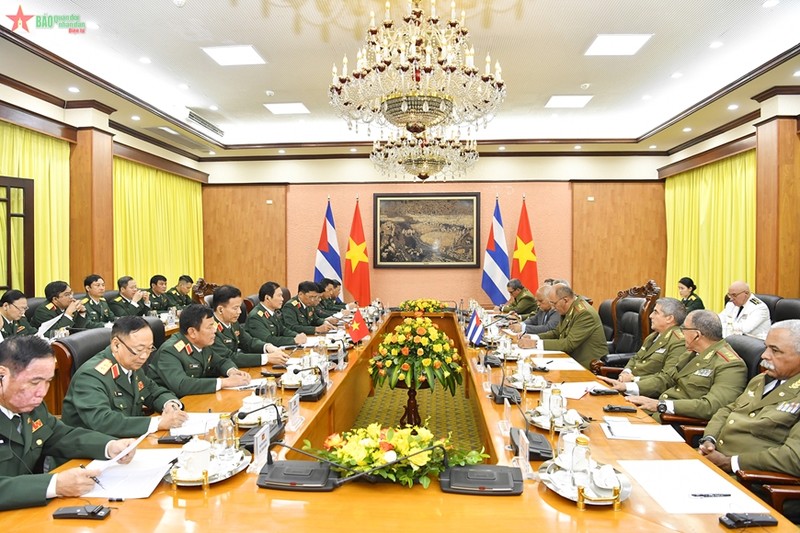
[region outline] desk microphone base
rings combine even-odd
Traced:
[[[520,468],[494,465],[474,465],[472,466],[458,466],[450,467],[440,474],[439,478],[442,491],[452,493],[492,496],[520,495],[524,490],[523,477]]]
[[[553,458],[553,450],[545,435],[532,431],[525,432],[529,442],[529,446],[528,461],[546,461]],[[518,456],[519,450],[520,433],[524,430],[517,428],[511,428],[510,432],[511,442],[511,446],[514,454]]]
[[[311,492],[328,492],[336,488],[335,481],[339,476],[330,470],[330,465],[318,462],[295,460],[277,461],[272,464],[266,464],[262,469],[256,482],[259,487],[276,490]]]

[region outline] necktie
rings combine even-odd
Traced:
[[[14,427],[21,436],[22,433],[22,420],[20,416],[15,414],[11,419],[13,427]]]
[[[772,382],[768,383],[765,387],[765,391],[762,396],[762,398],[766,397],[768,395],[780,386],[783,382],[783,380],[773,380]]]

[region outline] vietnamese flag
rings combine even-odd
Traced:
[[[347,327],[347,332],[350,336],[354,344],[357,343],[368,335],[369,331],[365,321],[359,309],[356,309],[351,323]]]
[[[358,200],[357,200],[345,259],[344,285],[359,305],[364,306],[369,305],[371,301],[369,271],[369,263]]]
[[[512,260],[511,271],[511,278],[516,278],[520,280],[522,284],[532,292],[535,293],[539,287],[538,276],[538,265],[526,205],[523,197],[522,207]]]

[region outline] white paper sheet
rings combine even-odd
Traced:
[[[555,371],[572,370],[581,371],[586,370],[582,365],[570,357],[555,357],[551,358],[543,357],[538,357],[531,360],[535,366],[542,366]],[[522,350],[522,352],[529,352],[536,355],[546,355],[550,353],[558,353],[560,352],[555,352],[531,350]]]
[[[266,378],[256,378],[251,380],[248,384],[239,386],[231,387],[225,387],[224,390],[253,390],[258,387],[266,384]]]
[[[684,440],[671,425],[667,425],[632,423],[615,423],[610,425],[607,423],[599,424],[608,439],[625,440],[653,441],[668,442],[683,442]]]
[[[554,388],[559,388],[563,397],[575,400],[582,398],[590,390],[594,388],[601,388],[602,385],[594,381],[587,382],[567,382],[553,385]]]
[[[650,460],[640,461],[622,460],[618,461],[620,467],[639,483],[645,490],[668,514],[713,514],[720,515],[730,512],[770,512],[732,483],[727,477],[720,475],[698,459],[688,460]]]
[[[83,496],[85,498],[113,498],[136,499],[149,497],[155,489],[169,468],[172,461],[176,459],[181,452],[181,448],[166,448],[162,449],[150,449],[138,451],[131,463],[125,465],[114,463],[110,461],[92,461],[86,468],[103,470],[99,478],[102,487],[96,484],[93,490]]]
[[[93,461],[94,464],[96,462],[100,465],[95,467],[102,470],[111,467],[118,464],[119,460],[127,455],[133,450],[150,434],[146,433],[138,437],[134,442],[133,442],[115,456],[109,460],[103,461]]]
[[[199,435],[207,433],[210,429],[216,426],[219,421],[220,413],[187,413],[189,418],[179,427],[170,429],[170,435],[174,436],[183,435]]]

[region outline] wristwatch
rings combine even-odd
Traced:
[[[659,401],[657,405],[657,412],[661,414],[663,414],[667,412],[667,405],[665,401]]]

